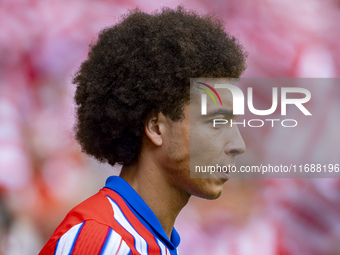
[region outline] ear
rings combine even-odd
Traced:
[[[157,146],[161,146],[163,143],[163,138],[165,130],[166,118],[162,113],[155,114],[153,113],[150,115],[145,123],[144,130],[146,135],[151,141],[153,143]]]

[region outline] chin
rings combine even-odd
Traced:
[[[204,198],[210,200],[214,200],[220,197],[222,193],[222,189],[221,191],[215,194],[212,194]]]
[[[192,194],[198,197],[203,198],[209,200],[214,200],[220,197],[222,193],[222,191],[221,191],[217,193],[212,193],[206,194],[208,193],[200,194]]]
[[[210,200],[212,200],[216,199],[221,196],[223,189],[223,184],[228,180],[221,178],[194,178],[192,183],[190,183],[194,185],[187,186],[187,187],[186,191],[191,195],[202,198]]]
[[[221,195],[223,190],[223,186],[221,185],[214,185],[212,188],[211,185],[208,189],[200,190],[200,192],[196,194],[192,194],[198,197],[210,200],[213,200],[219,198]]]

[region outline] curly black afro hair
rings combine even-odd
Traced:
[[[117,164],[130,165],[137,162],[144,133],[144,124],[148,115],[152,112],[157,113],[161,112],[174,121],[179,121],[183,116],[183,107],[190,97],[190,78],[199,77],[223,77],[238,78],[246,68],[245,59],[246,55],[243,48],[235,38],[224,31],[222,22],[211,16],[202,16],[178,6],[175,10],[166,8],[152,15],[144,13],[137,9],[124,16],[121,22],[100,32],[98,42],[91,46],[87,60],[82,63],[72,82],[77,85],[75,97],[77,108],[76,138],[80,144],[84,152],[112,165]]]

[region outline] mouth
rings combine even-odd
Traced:
[[[230,179],[230,173],[228,172],[221,172],[217,173],[217,176],[222,179],[226,181]]]
[[[230,179],[231,175],[231,170],[236,166],[233,164],[228,164],[227,166],[226,164],[227,168],[222,168],[222,171],[217,172],[215,173],[217,178],[220,178],[226,181]]]

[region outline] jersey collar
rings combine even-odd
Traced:
[[[162,241],[166,243],[168,247],[172,250],[177,248],[180,242],[180,237],[178,233],[174,227],[171,234],[171,241],[170,241],[158,219],[154,213],[139,195],[124,179],[118,176],[111,176],[106,180],[105,188],[108,188],[118,193],[128,204],[133,210],[135,214],[138,218],[141,217],[158,235],[162,240]]]

